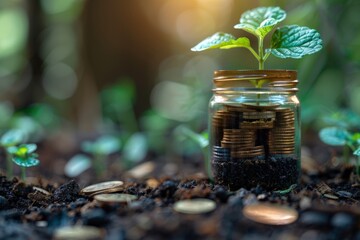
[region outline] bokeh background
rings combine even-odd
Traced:
[[[352,0],[263,0],[251,1],[229,0],[69,0],[0,0],[0,127],[2,132],[15,127],[25,128],[32,133],[31,141],[40,143],[42,168],[61,174],[63,167],[56,163],[66,161],[80,149],[81,141],[95,138],[104,134],[116,135],[121,141],[122,149],[135,149],[134,162],[161,156],[178,156],[182,159],[194,155],[201,156],[199,147],[181,134],[184,127],[199,133],[207,129],[207,104],[211,94],[213,71],[217,69],[250,69],[257,68],[256,60],[246,50],[242,49],[193,53],[189,49],[203,39],[218,31],[231,33],[236,36],[249,36],[246,32],[232,28],[237,23],[242,12],[260,6],[279,6],[287,11],[288,16],[282,24],[306,25],[319,31],[324,41],[324,49],[318,53],[299,60],[278,59],[270,56],[264,68],[275,69],[298,69],[300,84],[299,98],[302,104],[302,125],[304,133],[317,132],[323,125],[323,117],[346,108],[360,115],[360,1]]]

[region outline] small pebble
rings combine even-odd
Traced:
[[[338,214],[334,215],[331,221],[332,226],[334,227],[343,229],[352,228],[352,226],[355,224],[353,216],[350,215],[346,213],[336,213]]]
[[[339,191],[335,193],[340,197],[345,198],[352,198],[353,196],[353,194],[349,192],[345,191]]]
[[[3,210],[8,208],[9,207],[8,204],[8,200],[4,197],[0,195],[0,210]]]
[[[318,226],[324,226],[328,224],[328,216],[324,214],[319,212],[310,211],[308,212],[304,212],[301,216],[299,220],[299,222],[305,225]]]
[[[101,227],[105,226],[108,224],[109,220],[107,217],[106,213],[103,209],[99,208],[98,209],[94,209],[87,212],[83,215],[83,217],[84,225],[88,225],[92,226]]]

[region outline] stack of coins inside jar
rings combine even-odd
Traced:
[[[256,106],[250,106],[243,104],[238,106],[230,105],[225,105],[225,108],[214,113],[212,123],[214,143],[212,151],[213,159],[217,161],[223,161],[241,159],[249,159],[253,158],[260,159],[265,159],[269,156],[276,155],[290,155],[294,153],[295,149],[295,114],[292,109],[283,107],[263,108]]]

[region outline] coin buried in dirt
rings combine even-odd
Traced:
[[[199,199],[195,199],[181,200],[175,203],[173,208],[176,212],[188,214],[200,214],[209,212],[213,211],[216,207],[216,203],[212,200],[203,198],[197,198]]]
[[[104,182],[96,184],[95,184],[88,186],[81,190],[81,194],[82,193],[86,195],[90,195],[93,194],[97,192],[103,192],[103,191],[115,188],[117,188],[121,187],[124,183],[121,181],[107,181],[109,182]]]
[[[68,226],[66,227],[59,228],[55,231],[54,235],[54,239],[59,240],[67,240],[71,239],[82,240],[91,240],[102,239],[103,235],[102,231],[98,228],[89,226]]]
[[[273,225],[283,225],[290,224],[294,222],[298,219],[298,212],[293,209],[288,207],[271,204],[262,204],[258,204],[248,205],[243,208],[243,213],[245,217],[259,223]]]
[[[102,194],[96,195],[95,194],[94,199],[100,203],[106,204],[123,203],[127,203],[137,199],[137,196],[129,194],[116,193],[114,194]]]

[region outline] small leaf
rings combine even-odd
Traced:
[[[25,133],[21,130],[17,129],[14,129],[7,131],[1,138],[0,142],[1,146],[6,147],[17,145],[23,142],[25,138]]]
[[[359,156],[360,156],[360,147],[356,149],[353,153],[354,155]]]
[[[325,143],[329,145],[336,146],[345,146],[350,136],[350,134],[345,130],[340,128],[334,127],[329,127],[321,130],[319,134],[320,139]]]
[[[90,158],[85,155],[81,154],[77,154],[70,159],[65,166],[64,170],[65,174],[69,177],[76,177],[91,167],[91,162]]]
[[[234,26],[237,29],[242,29],[250,33],[263,38],[271,31],[276,24],[280,22],[286,18],[286,12],[279,7],[260,7],[244,12],[241,16],[240,23]]]
[[[224,46],[232,44],[232,42],[236,39],[233,35],[226,33],[219,32],[205,39],[192,48],[190,49],[193,51],[201,51],[209,49],[213,49],[220,48]]]
[[[123,150],[123,156],[127,161],[134,162],[138,162],[144,159],[147,153],[148,149],[148,143],[146,137],[143,133],[134,133],[129,139],[126,143]]]
[[[250,48],[251,47],[250,42],[250,40],[249,39],[245,37],[240,37],[242,38],[239,38],[235,40],[231,41],[226,45],[221,46],[220,49],[228,49],[240,47]]]
[[[12,158],[13,162],[14,162],[18,165],[24,167],[30,167],[38,165],[40,162],[39,160],[33,157],[24,158],[16,156],[15,156]]]
[[[83,142],[81,147],[83,151],[93,154],[107,155],[111,154],[120,150],[121,144],[118,138],[112,136],[106,135],[99,138],[95,141],[93,142],[87,141]]]
[[[270,52],[277,57],[282,58],[301,58],[305,55],[312,54],[322,49],[322,40],[320,34],[316,30],[305,27],[295,25],[292,25],[279,28],[275,31],[272,37],[271,44],[271,49],[266,49],[266,52]]]
[[[195,142],[199,146],[202,148],[206,148],[209,144],[208,135],[204,133],[203,134],[199,134],[195,132],[189,128],[183,125],[181,125],[175,130],[177,134],[181,134],[182,135],[186,138],[190,139]]]

